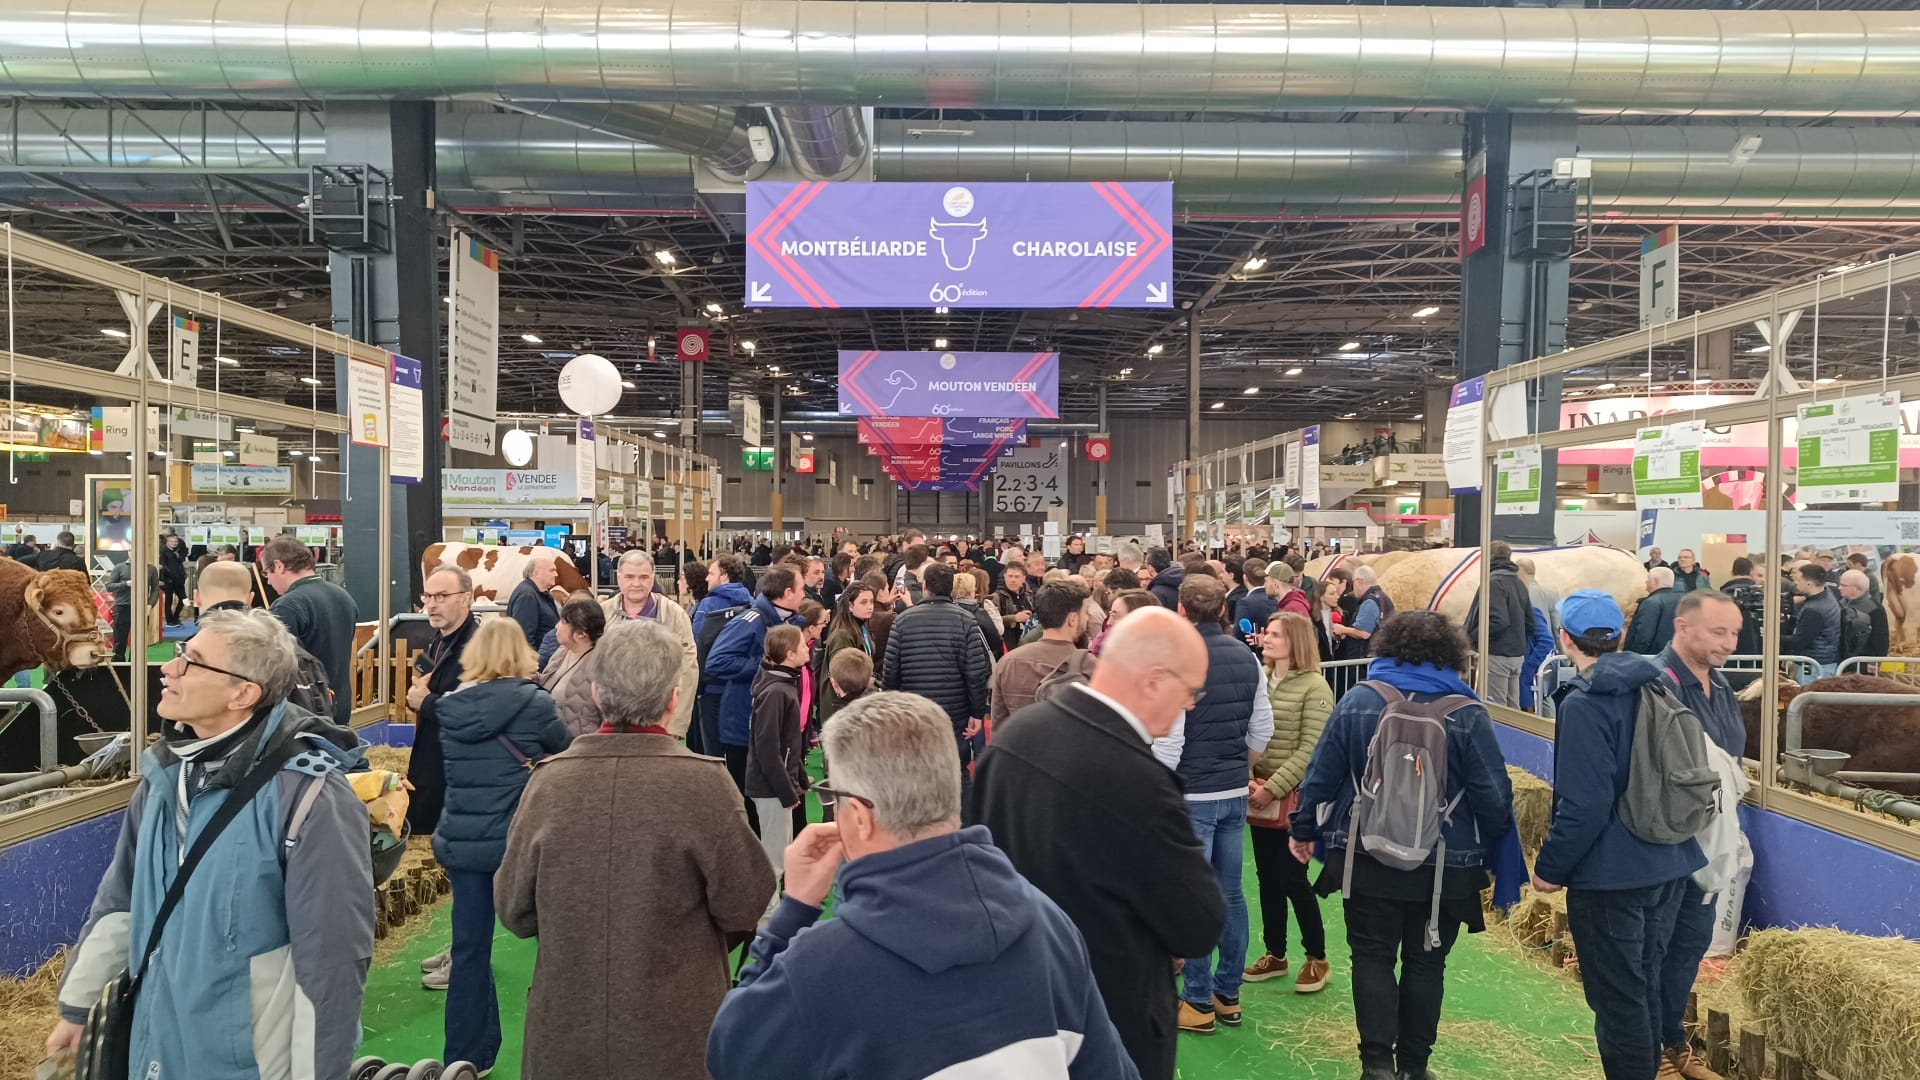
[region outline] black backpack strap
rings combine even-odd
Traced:
[[[146,947],[137,968],[130,968],[137,985],[157,948],[166,925],[182,897],[191,875],[225,829],[265,786],[299,752],[292,738],[254,765],[234,787],[186,853],[156,915],[148,934]]]

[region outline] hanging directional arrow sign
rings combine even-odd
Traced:
[[[857,308],[1172,308],[1171,183],[1102,181],[1066,183],[748,183],[747,304],[760,307]]]

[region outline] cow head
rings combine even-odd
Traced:
[[[30,617],[27,632],[41,660],[50,669],[94,667],[111,659],[111,648],[104,635],[87,576],[78,570],[54,570],[35,574],[25,585],[23,596],[24,606]]]
[[[939,241],[943,258],[948,269],[962,272],[969,268],[977,250],[978,242],[988,235],[987,223],[985,219],[975,222],[943,222],[930,218],[929,236]]]

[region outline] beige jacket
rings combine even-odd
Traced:
[[[681,643],[682,659],[677,685],[679,695],[676,707],[667,725],[670,733],[677,737],[684,738],[690,724],[697,697],[698,672],[698,652],[689,616],[679,604],[667,597],[655,594],[656,620],[672,632]],[[602,603],[608,625],[628,620],[620,595],[616,594]]]

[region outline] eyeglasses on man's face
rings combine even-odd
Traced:
[[[1155,669],[1171,677],[1186,692],[1188,699],[1188,708],[1192,707],[1204,699],[1207,693],[1204,683],[1198,687],[1189,686],[1179,673],[1168,667],[1160,666]]]
[[[256,679],[230,670],[205,663],[193,657],[187,650],[187,642],[178,642],[176,646],[175,659],[181,662],[181,675],[185,674],[187,670],[195,667],[221,674],[240,681],[258,683]]]
[[[830,807],[844,801],[853,801],[863,804],[871,810],[874,806],[873,801],[867,797],[839,790],[822,785],[815,785],[811,789],[822,807]]]

